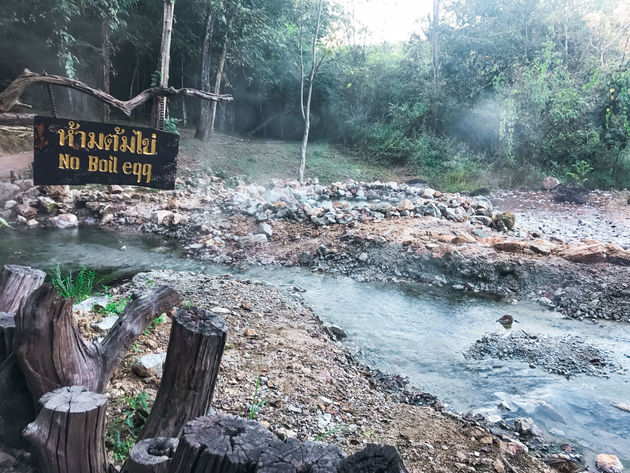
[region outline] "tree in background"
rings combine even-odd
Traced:
[[[300,182],[304,182],[304,175],[306,164],[306,154],[311,122],[311,105],[314,82],[321,66],[326,57],[326,51],[317,51],[322,35],[322,17],[324,1],[318,0],[315,18],[312,22],[312,11],[315,5],[308,3],[304,0],[300,0],[299,9],[299,16],[297,20],[298,42],[300,73],[300,110],[304,125],[304,130],[300,150],[300,162],[298,176]],[[308,62],[306,49],[310,45],[310,68]]]
[[[205,18],[205,26],[201,54],[201,62],[200,85],[201,90],[206,91],[210,91],[211,62],[212,56],[212,41],[215,19],[213,12],[213,3],[209,0],[204,2]],[[195,137],[203,141],[208,141],[210,134],[210,116],[211,108],[209,103],[205,102],[200,104],[200,112],[196,127]]]
[[[304,179],[308,143],[318,139],[342,145],[361,159],[378,165],[401,166],[453,191],[464,189],[476,182],[484,185],[531,184],[547,173],[566,180],[578,169],[590,169],[587,186],[626,186],[630,179],[630,95],[630,5],[619,0],[434,0],[432,14],[419,20],[419,31],[404,42],[376,44],[356,18],[365,0],[351,0],[341,6],[332,0],[189,0],[175,3],[170,75],[178,85],[232,93],[237,99],[228,106],[212,107],[178,97],[169,101],[169,115],[196,124],[196,136],[207,141],[212,129],[255,137],[295,140],[300,143],[299,176]],[[5,86],[25,68],[75,77],[95,87],[109,87],[114,96],[127,97],[149,86],[160,54],[162,3],[148,0],[37,0],[36,7],[20,0],[5,0],[0,25],[0,87]],[[87,118],[107,118],[101,105],[92,99],[64,91],[55,93],[59,113]],[[24,98],[38,110],[48,110],[44,88],[34,88]],[[150,106],[136,110],[134,121],[150,119]],[[112,109],[112,120],[125,119]]]

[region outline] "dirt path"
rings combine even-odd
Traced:
[[[33,154],[31,150],[24,152],[0,156],[0,179],[5,179],[9,177],[11,170],[19,171],[22,170],[27,169],[33,160]]]

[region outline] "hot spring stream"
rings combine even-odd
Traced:
[[[345,344],[364,362],[375,368],[409,377],[411,384],[438,396],[450,409],[462,412],[472,411],[487,416],[497,414],[507,419],[522,416],[532,417],[543,430],[548,440],[582,447],[588,464],[597,453],[614,453],[630,468],[630,413],[614,408],[611,401],[630,402],[630,378],[628,371],[605,378],[580,375],[567,379],[519,361],[486,359],[481,361],[465,359],[462,353],[486,333],[507,333],[495,320],[509,312],[518,322],[513,328],[540,335],[576,335],[609,352],[614,360],[624,368],[630,371],[630,325],[625,324],[564,319],[560,314],[526,303],[511,304],[470,297],[457,292],[437,291],[417,284],[371,283],[358,282],[349,278],[318,274],[303,269],[252,267],[246,271],[234,275],[286,287],[298,286],[305,289],[304,299],[324,321],[341,327],[349,334]],[[0,242],[0,264],[11,263],[32,265],[46,270],[58,263],[75,267],[82,264],[111,280],[145,270],[156,269],[196,270],[216,274],[230,272],[228,268],[183,258],[180,252],[161,239],[145,235],[123,235],[98,229],[83,229],[76,231],[37,231],[21,233],[4,229]],[[513,410],[501,410],[496,406],[504,400]]]

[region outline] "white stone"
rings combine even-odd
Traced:
[[[109,331],[114,325],[118,321],[118,316],[107,316],[102,321],[91,324],[92,329],[99,333],[105,333]]]
[[[142,356],[133,367],[133,371],[140,377],[150,377],[152,376],[160,378],[162,375],[164,363],[166,359],[166,353],[160,353],[158,354],[150,354]]]
[[[545,177],[542,182],[542,185],[545,190],[551,190],[558,186],[561,182],[557,179],[549,176],[550,177]]]
[[[216,314],[231,314],[231,310],[223,307],[217,306],[210,308],[210,311]]]
[[[605,454],[599,454],[596,458],[596,465],[599,470],[603,473],[621,473],[624,469],[622,464],[620,460],[615,455]]]
[[[251,235],[240,237],[237,243],[239,248],[245,248],[268,242],[266,234],[257,234],[255,235]]]
[[[271,225],[265,222],[261,222],[257,227],[256,230],[256,234],[262,234],[266,235],[266,237],[270,238],[273,234],[273,230]]]
[[[55,226],[60,229],[71,228],[78,226],[78,221],[77,217],[73,214],[61,214],[51,219]]]
[[[168,225],[168,224],[172,217],[173,213],[173,212],[166,210],[157,210],[152,213],[151,218],[153,222],[159,225]]]

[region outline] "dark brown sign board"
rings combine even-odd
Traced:
[[[79,120],[73,120],[36,116],[34,120],[34,153],[33,176],[35,185],[78,185],[94,183],[142,186],[160,189],[174,189],[179,141],[179,135],[156,130],[128,125],[119,125]]]

